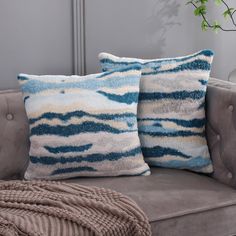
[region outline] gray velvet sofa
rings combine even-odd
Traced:
[[[236,187],[236,85],[211,78],[208,88],[207,95],[207,135],[209,147],[214,166],[214,174],[211,176],[201,175],[187,171],[156,168],[152,168],[152,175],[145,177],[87,178],[82,178],[67,180],[74,183],[110,188],[126,194],[136,201],[148,216],[152,227],[153,235],[164,236],[225,236],[236,235],[236,190],[233,188]],[[0,92],[0,179],[21,179],[28,162],[28,154],[29,144],[27,119],[20,91],[7,90]]]

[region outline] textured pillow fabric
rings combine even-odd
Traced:
[[[130,175],[150,175],[150,170],[143,160],[137,128],[137,106],[139,91],[139,83],[141,74],[139,65],[120,70],[104,73],[85,76],[40,76],[21,74],[18,77],[23,94],[27,114],[30,126],[30,160],[28,168],[25,174],[25,179],[62,179],[80,176],[107,176]]]
[[[120,58],[107,53],[101,53],[99,56],[103,71],[108,71],[112,69],[134,64],[140,64],[142,68],[141,86],[140,91],[138,111],[138,126],[142,149],[146,162],[150,165],[171,168],[187,169],[199,172],[209,173],[213,171],[212,164],[209,153],[205,136],[205,99],[206,89],[213,57],[213,53],[209,50],[204,50],[194,54],[183,57],[152,60],[146,60],[131,58]]]

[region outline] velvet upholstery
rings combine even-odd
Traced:
[[[26,169],[28,161],[29,145],[29,136],[28,138],[29,129],[28,122],[22,98],[21,92],[13,90],[7,90],[5,91],[0,91],[0,179],[12,179],[19,178],[23,176],[23,171]]]
[[[218,236],[227,236],[236,234],[236,190],[218,182],[210,177],[186,171],[156,168],[151,168],[151,176],[140,177],[96,178],[80,178],[68,180],[68,182],[91,186],[95,186],[108,188],[116,190],[130,197],[137,202],[147,215],[152,227],[153,235],[164,236]]]
[[[236,187],[236,84],[233,83],[215,79],[211,79],[208,86],[206,99],[207,103],[207,122],[206,131],[208,143],[209,148],[211,157],[213,160],[213,166],[214,170],[213,177],[223,183]]]

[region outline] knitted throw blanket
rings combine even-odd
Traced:
[[[146,216],[136,203],[129,198],[121,194],[111,190],[94,187],[89,187],[73,184],[59,182],[39,181],[0,181],[0,235],[3,236],[68,236],[94,236],[98,235],[117,236],[146,236],[151,235],[150,225]]]

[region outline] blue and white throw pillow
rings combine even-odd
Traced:
[[[25,174],[25,179],[62,179],[80,176],[108,176],[131,175],[150,175],[150,170],[148,165],[144,162],[139,141],[137,125],[137,105],[139,93],[139,85],[141,73],[140,66],[133,66],[123,69],[104,73],[85,76],[63,76],[49,75],[41,76],[22,74],[18,75],[18,79],[22,89],[25,106],[30,126],[30,158],[29,165]]]
[[[207,84],[210,72],[213,55],[212,51],[208,50],[204,50],[189,56],[165,59],[147,60],[132,58],[122,58],[106,53],[101,53],[99,56],[103,71],[108,71],[130,65],[135,64],[141,65],[142,69],[141,86],[140,91],[138,111],[138,126],[140,139],[145,160],[149,165],[171,168],[187,169],[199,172],[209,173],[213,171],[212,163],[210,157],[205,136],[205,97]]]

